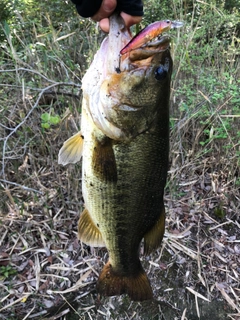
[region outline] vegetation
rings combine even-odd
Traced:
[[[58,152],[64,141],[79,129],[81,110],[81,80],[104,36],[90,19],[83,19],[77,15],[74,6],[68,2],[25,0],[8,1],[0,0],[0,165],[0,319],[71,319],[84,317],[88,319],[160,319],[160,313],[168,319],[174,319],[168,313],[170,308],[178,319],[197,319],[199,315],[204,316],[204,302],[219,299],[226,310],[222,317],[219,312],[216,319],[238,319],[240,313],[239,302],[240,175],[240,89],[239,49],[240,37],[240,0],[191,1],[187,0],[161,0],[161,7],[158,0],[145,1],[145,13],[141,28],[155,20],[168,19],[185,21],[183,29],[171,30],[174,65],[171,101],[171,144],[169,177],[166,191],[167,229],[162,248],[144,261],[157,298],[163,305],[130,304],[125,296],[102,300],[99,305],[94,288],[96,276],[105,260],[106,251],[102,249],[90,249],[77,241],[76,230],[78,218],[83,206],[81,196],[80,165],[61,167],[57,164]],[[180,303],[177,297],[184,295],[184,299]],[[186,301],[193,301],[192,310]]]

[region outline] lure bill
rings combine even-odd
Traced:
[[[168,31],[171,29],[178,28],[182,27],[184,23],[179,21],[164,20],[162,21],[157,21],[149,25],[143,29],[136,35],[132,38],[130,42],[120,51],[120,54],[123,55],[131,51],[141,47],[164,32]]]

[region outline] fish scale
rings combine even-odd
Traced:
[[[108,249],[109,259],[100,274],[97,284],[97,289],[100,294],[108,296],[124,294],[128,294],[132,300],[141,301],[151,299],[153,294],[149,281],[139,259],[139,246],[144,239],[144,253],[148,254],[160,245],[163,237],[165,224],[165,213],[163,199],[168,167],[169,137],[169,101],[172,64],[169,47],[170,37],[165,38],[150,47],[144,45],[144,55],[138,47],[134,54],[134,63],[131,59],[131,55],[125,54],[120,57],[119,52],[131,39],[130,33],[123,25],[121,18],[115,15],[110,18],[110,32],[108,38],[104,40],[91,65],[83,79],[83,98],[81,124],[81,132],[66,141],[60,151],[59,156],[59,162],[65,165],[70,162],[75,163],[82,157],[82,191],[85,207],[80,216],[78,227],[79,239],[90,246],[104,246]],[[120,70],[116,70],[116,62],[119,61]]]
[[[143,133],[131,142],[114,142],[113,147],[114,153],[117,160],[117,183],[107,183],[96,177],[92,165],[92,156],[94,144],[92,131],[99,129],[93,125],[89,126],[90,130],[84,136],[84,143],[86,143],[83,154],[83,194],[85,201],[85,205],[93,218],[95,225],[98,225],[104,238],[104,242],[109,251],[112,267],[116,269],[123,274],[130,274],[135,273],[139,267],[138,249],[142,238],[146,232],[154,225],[156,221],[163,212],[163,190],[166,178],[168,163],[168,124],[166,120],[164,129],[160,128],[152,133]],[[165,139],[158,138],[163,135]]]

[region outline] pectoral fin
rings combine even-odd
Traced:
[[[104,241],[103,241],[101,233],[99,229],[94,223],[87,209],[84,209],[84,210],[80,216],[80,218],[78,224],[78,235],[80,240],[86,244],[91,246],[100,247],[104,247],[105,245]]]
[[[92,165],[95,175],[100,179],[104,181],[112,182],[116,182],[117,180],[117,170],[115,157],[114,152],[112,146],[112,141],[109,137],[104,137],[100,142],[97,138],[95,141],[95,144],[92,159]]]
[[[159,218],[155,224],[144,236],[144,254],[148,254],[159,247],[163,238],[164,233],[165,229],[165,208],[163,207]]]
[[[79,162],[82,156],[83,146],[83,138],[80,131],[78,133],[74,135],[64,142],[63,146],[62,147],[59,152],[58,159],[58,163],[64,165],[66,165],[70,163],[74,163]]]

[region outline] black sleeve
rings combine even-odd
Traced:
[[[76,6],[78,13],[83,17],[90,17],[94,15],[99,9],[101,5],[102,1],[103,0],[72,0],[72,1]],[[143,7],[142,0],[117,0],[117,6],[116,11],[122,12],[121,11],[134,16],[142,16],[143,14]]]
[[[87,18],[85,17],[90,17],[94,15],[99,9],[101,5],[102,1],[103,0],[92,0],[94,1],[88,0],[72,0],[72,1],[76,6],[77,11],[81,16]]]
[[[120,12],[122,11],[130,15],[135,16],[143,16],[143,5],[142,0],[118,0],[117,2],[117,6],[116,10]]]

